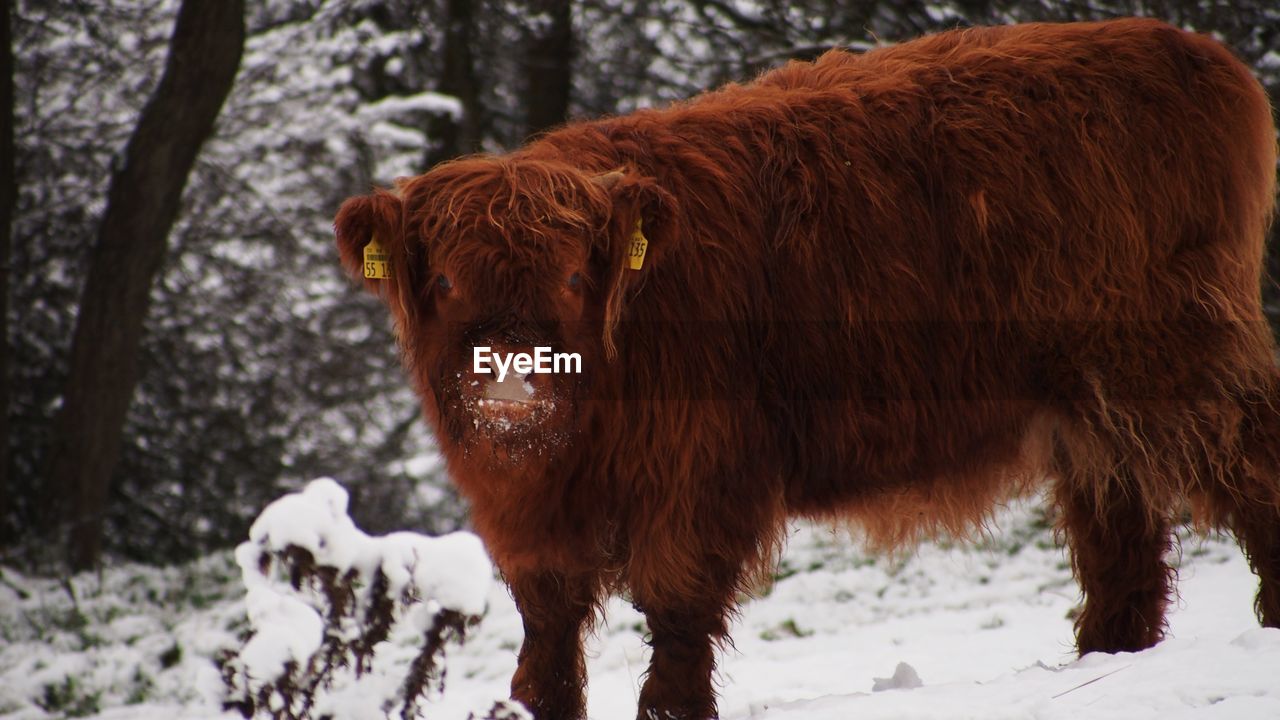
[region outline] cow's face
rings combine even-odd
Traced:
[[[590,175],[560,163],[504,158],[475,157],[447,163],[422,176],[398,182],[397,190],[349,199],[338,214],[336,227],[343,264],[386,301],[394,316],[406,363],[440,438],[471,456],[507,464],[535,455],[555,454],[583,422],[594,374],[614,356],[614,333],[632,277],[627,257],[637,223],[652,240],[645,263],[657,261],[671,196],[637,173],[622,171]],[[387,256],[387,277],[369,279],[365,270],[365,248],[375,237]]]

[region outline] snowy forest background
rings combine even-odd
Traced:
[[[1146,15],[1218,36],[1252,66],[1275,99],[1280,99],[1280,8],[1273,0],[1110,2],[795,0],[248,0],[244,9],[245,42],[235,81],[189,174],[159,271],[150,284],[137,380],[124,422],[120,452],[91,508],[68,501],[77,490],[50,480],[56,417],[67,388],[70,346],[89,267],[108,207],[108,185],[163,70],[178,0],[21,0],[7,5],[5,75],[11,78],[12,140],[0,165],[4,283],[4,429],[0,470],[0,563],[48,573],[65,567],[69,528],[87,512],[101,523],[100,546],[74,556],[81,568],[106,558],[163,563],[190,559],[242,541],[254,516],[270,500],[314,477],[342,478],[359,525],[372,533],[403,528],[439,533],[462,525],[466,512],[443,478],[399,367],[385,311],[341,276],[333,249],[331,221],[341,200],[463,152],[511,150],[532,134],[564,121],[669,102],[838,45],[861,49],[962,25]],[[1280,319],[1276,283],[1264,283],[1273,325]]]

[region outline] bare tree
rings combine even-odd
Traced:
[[[572,2],[568,0],[529,0],[528,5],[529,24],[526,29],[524,72],[524,102],[526,118],[525,134],[532,135],[563,123],[567,119],[572,83],[572,62],[575,54],[572,20]]]
[[[436,141],[425,157],[425,167],[430,166],[459,155],[478,151],[481,138],[479,87],[476,77],[473,48],[475,23],[473,0],[446,0],[441,75],[437,91],[458,98],[462,108],[461,116],[456,118],[446,114],[437,115],[431,121],[427,134]]]
[[[168,235],[178,213],[183,189],[200,147],[213,131],[215,120],[234,80],[242,53],[245,34],[243,0],[184,0],[179,8],[163,76],[144,109],[125,150],[123,162],[111,179],[107,202],[80,302],[63,398],[55,423],[45,497],[50,499],[49,515],[68,529],[68,559],[75,570],[96,566],[102,548],[102,517],[120,447],[123,424],[138,376],[140,344],[152,283],[166,253]]]
[[[10,395],[9,390],[9,360],[11,353],[8,337],[8,308],[12,226],[16,196],[16,178],[14,136],[14,59],[11,26],[12,5],[7,4],[0,14],[0,113],[0,488],[5,488],[0,493],[0,546],[6,546],[10,539],[11,504],[12,500],[8,476],[10,435],[9,430]]]

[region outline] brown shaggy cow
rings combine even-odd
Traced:
[[[335,224],[343,263],[360,274],[366,244],[377,238],[389,263],[388,277],[364,282],[391,307],[407,367],[456,483],[472,504],[472,520],[510,586],[526,627],[512,694],[543,720],[584,716],[583,636],[607,593],[626,592],[647,617],[653,655],[640,697],[640,717],[703,719],[717,715],[710,673],[737,599],[773,560],[789,516],[851,521],[881,548],[971,530],[995,504],[1047,480],[1085,599],[1076,627],[1080,652],[1139,650],[1159,641],[1172,573],[1163,558],[1185,503],[1205,527],[1226,527],[1238,538],[1262,582],[1256,608],[1264,625],[1280,626],[1280,379],[1258,296],[1263,240],[1274,200],[1275,134],[1267,98],[1248,70],[1217,42],[1151,20],[1019,26],[949,32],[859,55],[836,51],[666,108],[564,126],[507,155],[466,157],[344,204]],[[508,353],[541,346],[581,355],[582,373],[516,375],[500,383],[472,366],[477,345]]]

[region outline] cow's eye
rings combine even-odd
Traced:
[[[575,272],[568,277],[567,284],[570,289],[576,289],[580,287],[582,282],[581,273]]]
[[[444,275],[442,274],[437,276],[436,283],[441,290],[447,291],[453,288],[452,282]]]

